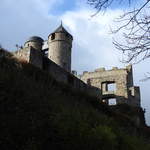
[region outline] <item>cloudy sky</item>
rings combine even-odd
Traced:
[[[40,36],[44,39],[47,40],[48,35],[56,29],[60,25],[61,19],[65,27],[74,37],[73,47],[72,54],[72,69],[77,70],[79,74],[85,71],[92,71],[100,67],[105,67],[106,69],[110,69],[114,66],[120,67],[124,67],[129,64],[121,64],[122,55],[119,51],[115,49],[112,43],[112,38],[115,38],[115,35],[110,35],[110,27],[118,26],[112,21],[122,13],[122,7],[125,7],[126,5],[112,7],[112,9],[108,10],[105,14],[101,13],[93,18],[90,16],[94,14],[95,10],[90,7],[86,4],[86,0],[0,0],[0,44],[5,48],[9,50],[16,50],[15,45],[23,45],[26,40],[31,36],[35,35]],[[139,64],[133,66],[134,74],[134,84],[139,85],[141,89],[141,93],[142,107],[146,109],[146,121],[150,126],[150,103],[149,99],[150,95],[149,89],[150,81],[144,82],[139,81],[144,78],[146,73],[150,71],[148,66],[150,66],[150,60],[146,60]],[[121,39],[121,35],[117,35],[117,38]]]

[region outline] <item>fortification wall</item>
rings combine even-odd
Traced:
[[[84,72],[80,77],[80,79],[68,72],[52,61],[48,58],[43,56],[43,52],[39,50],[35,50],[34,48],[30,47],[28,47],[14,53],[14,54],[17,58],[22,59],[46,71],[58,81],[69,85],[73,88],[79,90],[88,94],[92,96],[95,96],[102,100],[105,100],[106,103],[108,103],[110,99],[115,98],[117,104],[120,103],[126,103],[130,105],[136,106],[140,106],[140,92],[139,87],[134,87],[133,84],[132,66],[130,65],[123,69],[114,68],[111,70],[106,70],[103,68],[97,69],[93,72]],[[115,86],[115,89],[109,89],[109,85],[111,85]]]
[[[110,99],[114,98],[116,99],[116,103],[126,103],[130,105],[139,106],[140,106],[140,92],[139,87],[134,87],[133,85],[133,81],[132,66],[130,65],[125,68],[121,69],[119,69],[115,67],[111,70],[105,70],[105,68],[101,68],[97,69],[93,72],[84,72],[83,75],[80,75],[80,79],[84,81],[86,83],[101,89],[102,93],[102,98],[107,104],[109,100]],[[132,96],[131,93],[134,93]],[[113,89],[110,88],[114,87],[113,88]]]
[[[95,86],[99,88],[103,91],[103,93],[107,91],[108,92],[107,88],[107,84],[112,83],[116,84],[116,89],[119,89],[115,91],[113,91],[114,93],[115,94],[119,96],[124,96],[122,97],[128,98],[127,87],[127,73],[126,69],[112,70],[107,70],[107,71],[103,69],[104,70],[100,69],[96,69],[98,70],[95,70],[95,72],[87,72],[83,73],[82,77],[81,75],[81,80],[85,81],[84,82],[93,86]]]
[[[30,46],[31,47],[26,47],[17,51],[13,53],[16,58],[17,56],[17,58],[22,60],[23,61],[27,61],[25,62],[31,63],[37,67],[41,68],[42,70],[43,66],[43,55],[42,51],[39,51]]]
[[[13,55],[17,58],[22,60],[25,61],[29,62],[30,58],[30,53],[29,46],[28,48],[24,48],[16,51],[12,53],[14,54]]]
[[[70,85],[70,86],[76,90],[78,90],[87,94],[91,96],[97,97],[97,98],[101,99],[101,93],[100,89],[91,86],[86,84],[78,78],[72,74],[66,71],[55,63],[48,58],[44,56],[42,51],[36,50],[34,48],[30,47],[19,50],[13,53],[15,57],[19,58],[17,59],[22,59],[23,61],[27,61],[27,62],[32,64],[41,69],[46,71],[54,78],[59,82]]]
[[[101,93],[100,89],[96,88],[86,84],[82,81],[72,74],[66,71],[59,66],[57,64],[45,57],[43,59],[44,61],[43,66],[43,70],[48,71],[50,75],[54,77],[57,81],[62,82],[69,85],[73,88],[79,90],[83,92],[85,92],[91,96],[95,96],[100,99],[101,99]]]

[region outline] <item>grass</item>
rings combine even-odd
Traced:
[[[81,150],[79,149],[93,150],[149,150],[150,132],[148,127],[144,126],[136,126],[136,125],[132,117],[138,114],[141,114],[139,109],[124,105],[116,106],[111,108],[106,105],[100,103],[96,98],[87,96],[86,93],[82,93],[74,90],[70,87],[61,83],[56,82],[49,74],[25,62],[17,60],[9,53],[3,50],[0,50],[0,123],[0,149],[9,150],[9,149],[14,150],[20,149],[25,150],[50,150],[48,149],[57,150]]]

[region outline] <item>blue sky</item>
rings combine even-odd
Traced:
[[[87,1],[85,0],[62,0],[61,2],[57,3],[56,3],[55,7],[54,7],[48,12],[54,15],[59,15],[67,11],[74,10],[78,8],[79,7],[78,3],[82,3],[83,4],[84,2],[84,5],[87,5]],[[133,0],[131,4],[130,5],[128,0],[124,0],[122,1],[114,1],[110,7],[108,8],[113,9],[120,8],[122,9],[123,7],[123,9],[132,7],[133,6],[136,4],[136,0]],[[94,6],[90,6],[93,7],[94,9]],[[140,0],[139,1],[140,3]]]
[[[97,68],[104,67],[107,69],[109,69],[114,66],[119,67],[124,67],[129,64],[122,64],[120,61],[123,55],[117,51],[114,47],[112,43],[112,39],[116,35],[110,35],[110,27],[116,27],[117,25],[112,21],[117,17],[123,13],[121,7],[126,8],[126,4],[120,6],[118,5],[113,6],[111,10],[108,9],[105,14],[101,13],[91,19],[91,15],[95,13],[95,10],[94,10],[86,4],[86,0],[1,0],[0,5],[0,44],[5,48],[12,51],[16,49],[15,44],[23,45],[27,39],[31,36],[35,35],[40,36],[45,40],[47,40],[48,35],[59,26],[61,19],[65,27],[74,37],[72,53],[72,69],[78,71],[78,73],[82,73],[84,71],[92,71]],[[147,60],[137,65],[133,65],[134,73],[134,81],[135,85],[140,86],[141,90],[142,103],[142,107],[147,109],[146,116],[147,122],[150,126],[150,114],[149,87],[150,81],[144,82],[140,82],[144,75],[147,71],[148,66],[150,66],[150,61]],[[116,38],[122,39],[121,33]],[[142,1],[138,0],[138,5]]]
[[[76,9],[76,0],[65,0],[63,1],[59,4],[57,5],[56,3],[55,7],[51,8],[53,9],[48,12],[54,15],[59,15],[67,11],[70,11]]]

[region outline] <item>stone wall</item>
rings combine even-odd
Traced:
[[[48,43],[49,51],[48,58],[50,59],[57,64],[66,70],[66,71],[71,72],[71,55],[72,43],[72,39],[65,33],[53,33],[53,34],[49,36]]]
[[[90,95],[91,96],[95,96],[100,99],[101,99],[101,93],[100,89],[97,88],[86,84],[78,78],[72,74],[66,71],[62,68],[52,61],[45,57],[43,59],[43,70],[48,71],[50,75],[54,77],[57,81],[62,82],[69,85],[73,88],[78,90],[82,92],[84,92]]]
[[[101,99],[101,93],[100,89],[97,88],[86,84],[78,78],[69,72],[68,72],[59,66],[54,62],[49,59],[50,58],[44,57],[44,56],[42,51],[36,50],[34,48],[30,47],[19,50],[13,53],[15,57],[16,57],[23,60],[23,61],[27,61],[27,62],[32,64],[41,69],[46,71],[54,78],[59,82],[70,85],[70,86],[76,90],[78,90],[82,92],[84,92],[88,95],[96,97],[100,99]]]
[[[15,53],[13,53],[15,57],[21,60],[29,62],[30,58],[30,51],[29,46],[28,48],[24,48],[14,52]]]
[[[43,66],[43,62],[42,58],[43,60],[43,55],[42,51],[37,50],[30,46],[31,47],[26,47],[17,51],[13,53],[15,56],[16,57],[19,59],[22,59],[20,60],[28,62],[36,66],[37,67],[41,68],[42,70]]]
[[[29,47],[33,47],[33,48],[38,50],[42,50],[42,44],[40,42],[28,41],[25,43],[25,48]]]
[[[110,100],[115,99],[117,104],[120,103],[126,103],[130,105],[136,106],[140,106],[140,91],[139,87],[137,87],[133,86],[133,81],[132,66],[130,65],[125,68],[121,69],[119,69],[115,67],[111,70],[105,70],[105,68],[101,68],[97,69],[93,72],[84,72],[83,75],[80,75],[80,79],[75,76],[69,72],[65,70],[54,62],[52,61],[48,58],[44,56],[42,51],[38,50],[36,50],[32,47],[28,47],[20,50],[14,53],[14,55],[18,58],[26,61],[46,71],[58,81],[69,85],[73,88],[79,90],[88,94],[92,96],[96,96],[104,102],[109,103]]]
[[[125,68],[121,69],[119,69],[115,67],[111,70],[105,70],[105,68],[101,68],[97,69],[93,72],[84,72],[83,75],[80,75],[80,79],[84,81],[84,82],[100,89],[101,89],[102,93],[102,98],[104,102],[109,103],[110,98],[111,99],[115,99],[116,101],[116,103],[125,103],[136,106],[140,106],[140,92],[139,87],[134,87],[133,85],[133,81],[132,66],[130,65]],[[135,94],[132,94],[133,93]]]

